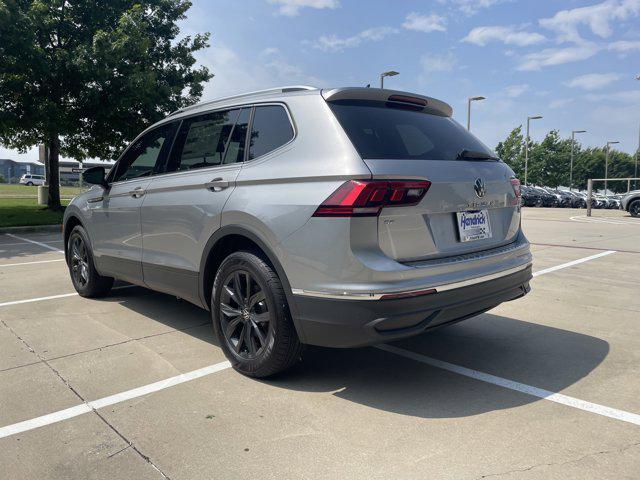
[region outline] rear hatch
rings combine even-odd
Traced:
[[[378,246],[390,257],[402,262],[407,262],[467,254],[502,246],[515,240],[520,227],[520,209],[511,169],[497,158],[488,148],[451,118],[450,107],[436,100],[409,94],[375,89],[374,98],[346,98],[346,94],[328,99],[331,108],[375,179],[428,180],[431,184],[426,194],[416,206],[384,207],[378,217]]]

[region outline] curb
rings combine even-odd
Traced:
[[[6,234],[33,233],[52,233],[50,232],[60,233],[62,230],[62,224],[56,224],[54,225],[48,225],[26,226],[8,227],[4,227],[0,228],[0,234]]]

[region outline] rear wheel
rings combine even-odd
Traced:
[[[298,361],[302,353],[303,346],[298,339],[289,311],[287,302],[282,285],[275,271],[260,257],[254,253],[242,251],[230,254],[222,263],[215,277],[212,293],[212,318],[216,335],[225,354],[236,370],[245,375],[253,377],[266,377],[287,369]]]
[[[87,234],[82,226],[78,225],[73,228],[67,243],[67,261],[73,285],[80,296],[87,297],[98,297],[106,295],[110,290],[114,282],[113,278],[99,275],[94,266],[93,256]]]
[[[640,216],[640,200],[634,200],[629,206],[629,212],[633,217],[637,217]]]

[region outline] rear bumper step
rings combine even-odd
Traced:
[[[397,297],[413,297],[423,295],[428,295],[461,288],[482,283],[513,274],[527,269],[531,269],[531,264],[525,264],[506,270],[504,270],[483,276],[437,286],[430,286],[412,290],[369,293],[343,292],[326,292],[314,291],[292,288],[293,295],[330,299],[347,300],[383,300],[391,296]]]

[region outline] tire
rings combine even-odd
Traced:
[[[640,215],[640,199],[631,202],[628,208],[629,213],[634,217],[639,217]]]
[[[33,186],[33,183],[32,182],[28,182],[27,181],[26,186]]]
[[[109,292],[113,285],[114,279],[110,277],[106,277],[99,275],[95,268],[91,246],[86,232],[82,226],[78,225],[73,228],[70,234],[67,243],[67,261],[70,274],[74,287],[80,296],[84,297],[93,298],[105,296]]]
[[[227,256],[218,269],[213,283],[211,312],[215,334],[226,356],[236,370],[249,377],[260,378],[273,375],[289,368],[299,361],[303,350],[292,321],[282,283],[276,273],[264,259],[254,253],[246,251],[238,251]]]

